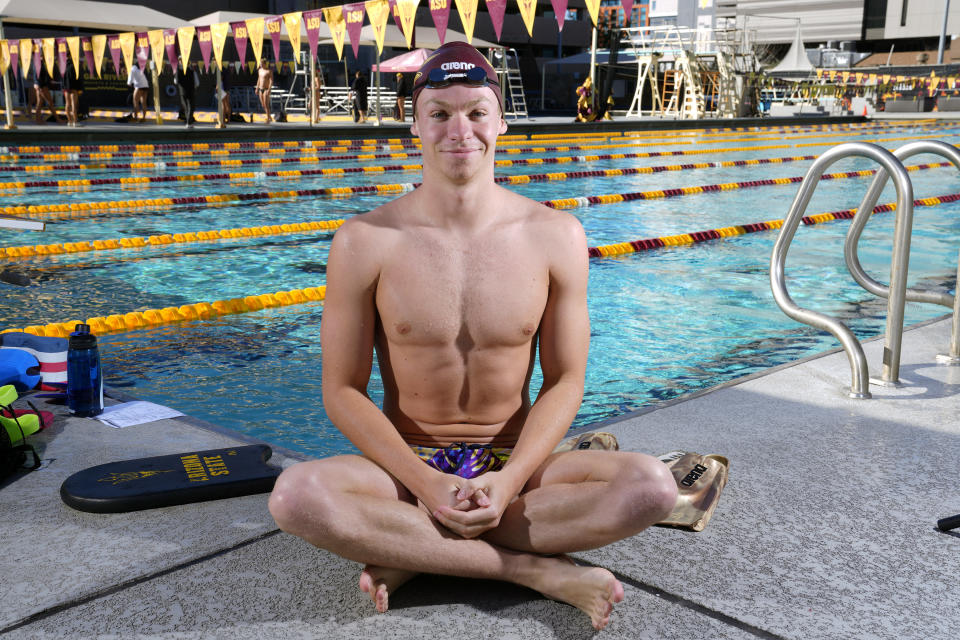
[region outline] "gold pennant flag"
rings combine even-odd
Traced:
[[[132,32],[119,34],[119,43],[126,67],[126,71],[128,75],[132,69],[136,35]]]
[[[365,7],[371,26],[374,32],[378,53],[382,53],[387,19],[390,12],[389,0],[365,0]]]
[[[252,61],[248,61],[246,64],[248,72],[251,74],[255,73],[257,66],[260,63]]]
[[[302,12],[292,12],[283,15],[284,23],[294,52],[300,52],[300,47],[302,16]]]
[[[106,35],[100,34],[102,35],[93,35],[91,38],[92,53],[94,61],[94,67],[98,77],[101,77],[101,70],[107,39]]]
[[[262,18],[246,19],[245,23],[247,27],[250,44],[254,53],[255,59],[258,64],[262,56],[262,49],[265,24],[265,20]]]
[[[192,47],[195,35],[195,26],[189,26],[187,27],[181,27],[177,29],[177,36],[182,65],[186,66],[189,63]]]
[[[533,37],[533,27],[535,14],[536,12],[537,0],[517,0],[521,15],[530,37]]]
[[[80,36],[74,36],[72,37],[67,37],[66,41],[70,55],[74,65],[75,77],[79,78],[79,72],[81,63],[80,56]]]
[[[816,71],[816,75],[818,79],[821,79],[823,76],[824,70],[820,68],[817,68]]]
[[[32,62],[33,46],[32,40],[25,38],[21,38],[19,47],[20,55],[20,66],[24,79],[28,78],[30,66]]]
[[[468,43],[472,43],[473,32],[475,24],[478,0],[456,0],[456,5]]]
[[[598,25],[598,17],[600,2],[600,0],[585,0],[586,5],[590,16],[592,20],[595,27]]]
[[[337,6],[333,7],[323,8],[324,20],[328,24],[337,54],[339,60],[343,60],[343,46],[346,33],[346,23],[343,14],[343,10],[342,6]]]
[[[860,85],[862,82],[864,74],[860,72],[856,73],[855,72],[855,76],[856,84]]]
[[[889,74],[885,74],[881,76],[882,80],[883,83],[886,84],[890,82],[890,80],[891,76]]]
[[[399,13],[401,28],[406,40],[408,49],[412,48],[412,36],[414,32],[416,12],[419,4],[419,0],[397,0],[396,9]]]
[[[158,74],[162,72],[163,68],[163,60],[165,52],[165,47],[163,29],[153,30],[147,32],[149,42],[153,58]]]
[[[48,72],[51,78],[54,78],[55,51],[55,38],[44,38],[42,41],[42,48],[43,58]]]
[[[9,42],[3,39],[0,43],[0,74],[6,75],[8,69],[10,64],[10,59]]]
[[[222,59],[225,43],[230,27],[229,22],[223,22],[210,25],[211,29],[211,39],[215,60],[219,68],[222,70]]]

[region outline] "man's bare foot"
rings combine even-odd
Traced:
[[[368,565],[363,570],[359,579],[359,586],[361,590],[369,594],[378,612],[384,613],[388,610],[389,602],[389,595],[405,583],[417,575],[417,572],[398,569],[393,569]]]
[[[556,562],[539,576],[538,582],[545,587],[536,589],[547,597],[564,602],[576,607],[588,614],[595,629],[600,630],[607,626],[614,604],[621,602],[624,598],[624,591],[622,585],[610,571],[599,567],[580,567],[564,555],[550,559]]]

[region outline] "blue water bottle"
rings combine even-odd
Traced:
[[[74,415],[82,417],[98,416],[103,410],[103,382],[96,336],[90,333],[90,325],[76,324],[74,332],[70,334],[67,358],[67,369],[68,373],[67,390],[68,407]]]

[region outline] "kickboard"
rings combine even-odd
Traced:
[[[270,492],[281,469],[265,464],[273,453],[268,445],[250,445],[113,462],[88,468],[72,475],[62,485],[60,491],[62,499],[68,506],[81,511],[99,513],[118,513]]]

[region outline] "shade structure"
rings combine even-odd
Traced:
[[[0,0],[0,17],[3,21],[12,23],[74,27],[85,30],[96,31],[106,31],[135,32],[164,28],[176,28],[184,25],[184,20],[141,5],[124,4],[83,0],[74,0],[67,2],[60,0]]]
[[[768,70],[769,73],[808,71],[813,71],[814,67],[807,56],[801,33],[801,26],[798,19],[794,41],[786,55],[776,67]]]
[[[430,49],[416,49],[404,53],[398,56],[382,61],[380,65],[374,64],[371,71],[392,72],[417,72],[432,52]]]

